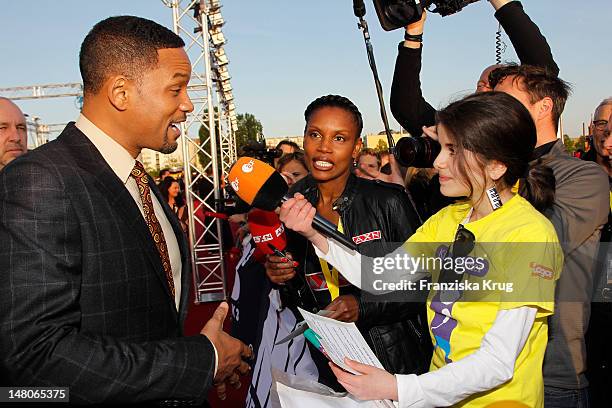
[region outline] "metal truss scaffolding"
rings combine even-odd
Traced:
[[[221,185],[236,157],[234,134],[237,124],[230,78],[227,68],[228,60],[223,47],[225,40],[221,28],[224,23],[219,0],[162,0],[164,4],[172,9],[174,31],[184,40],[186,51],[192,64],[192,77],[188,91],[195,108],[182,126],[183,172],[187,197],[189,234],[192,260],[196,303],[225,299],[225,270],[221,220],[206,216],[211,212],[216,212],[215,204],[224,199]],[[205,140],[200,141],[199,131],[204,128]],[[202,164],[199,157],[204,157],[206,163]],[[210,188],[201,188],[202,184]]]
[[[236,157],[235,131],[238,127],[228,65],[229,61],[224,49],[225,38],[221,29],[224,23],[219,0],[161,0],[172,11],[174,32],[184,39],[186,51],[192,64],[192,77],[187,91],[194,105],[194,110],[182,126],[181,144],[183,156],[183,170],[189,217],[188,222],[195,291],[195,303],[223,300],[226,293],[221,220],[206,216],[217,209],[215,204],[224,199],[220,186]],[[0,95],[16,100],[76,97],[79,108],[82,101],[82,85],[77,83],[36,85],[0,89]],[[31,126],[36,128],[36,136],[31,146],[36,147],[48,141],[48,134],[60,125],[43,125],[35,118]],[[200,128],[204,128],[207,138],[201,142],[199,136]],[[205,157],[203,164],[199,157]]]

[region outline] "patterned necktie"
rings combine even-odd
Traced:
[[[136,181],[142,202],[144,212],[145,220],[160,255],[162,263],[166,276],[169,287],[173,296],[175,295],[175,290],[170,260],[166,242],[161,225],[158,220],[154,212],[148,176],[141,162],[137,161],[130,174]]]

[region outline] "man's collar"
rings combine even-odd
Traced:
[[[560,140],[553,140],[555,141],[548,142],[534,149],[533,155],[532,156],[532,160],[536,160],[549,153],[550,153],[553,148]]]
[[[125,185],[135,164],[135,160],[126,149],[99,128],[81,113],[75,124],[76,127],[91,141],[114,172]]]

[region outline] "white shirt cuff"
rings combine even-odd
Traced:
[[[218,353],[215,346],[212,341],[209,340],[207,336],[205,336],[210,342],[213,348],[215,357],[214,373],[213,378],[215,378],[217,373],[218,367]]]
[[[423,391],[415,374],[403,375],[395,374],[398,390],[398,402],[399,408],[434,407],[431,405],[427,405]]]

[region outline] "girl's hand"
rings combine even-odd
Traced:
[[[312,226],[312,222],[316,213],[316,209],[307,201],[303,195],[299,193],[295,193],[294,197],[284,202],[280,208],[279,219],[284,223],[286,227],[300,233],[308,239],[314,237],[317,233]]]
[[[397,382],[395,376],[382,369],[367,365],[345,358],[345,364],[362,375],[354,375],[343,370],[334,364],[330,362],[330,367],[341,385],[349,392],[361,400],[398,400]]]

